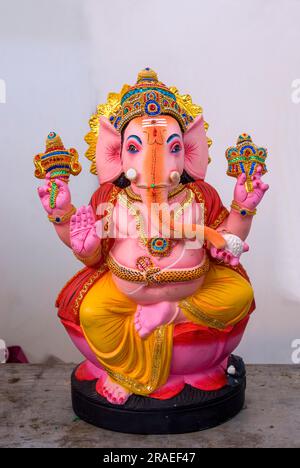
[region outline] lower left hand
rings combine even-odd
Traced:
[[[222,234],[225,239],[227,243],[223,249],[218,249],[212,246],[210,250],[212,257],[216,259],[232,266],[237,266],[239,263],[241,255],[249,250],[249,246],[246,242],[242,241],[239,237],[228,233],[224,233],[226,234]]]

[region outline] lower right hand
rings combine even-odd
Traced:
[[[94,213],[91,206],[83,206],[77,210],[76,214],[71,217],[70,228],[70,234],[71,246],[74,252],[78,255],[83,257],[87,257],[94,254],[97,249],[100,245],[100,240],[98,236],[97,236],[95,223],[96,221]]]

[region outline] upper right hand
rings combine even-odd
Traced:
[[[61,211],[67,211],[71,204],[71,196],[68,184],[64,182],[59,179],[54,180],[58,187],[58,194],[56,200],[56,207],[51,209],[50,204],[50,198],[51,182],[49,175],[46,176],[46,181],[44,185],[38,188],[38,194],[45,210],[51,216],[54,212]]]

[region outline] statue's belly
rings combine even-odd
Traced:
[[[165,257],[159,257],[153,256],[138,243],[137,239],[126,239],[116,241],[111,251],[112,255],[117,262],[123,266],[134,269],[137,269],[137,261],[139,257],[144,256],[149,257],[154,266],[167,270],[186,269],[195,267],[201,264],[204,259],[204,249],[201,248],[195,249],[186,248],[185,241],[181,240],[174,246],[170,255]],[[148,285],[124,280],[113,274],[114,280],[118,288],[126,295],[136,302],[143,305],[146,304],[156,303],[162,301],[178,301],[195,293],[203,283],[204,276],[191,281],[178,282],[155,285]]]

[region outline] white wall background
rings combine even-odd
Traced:
[[[32,362],[40,362],[52,354],[66,361],[78,361],[80,357],[69,341],[57,318],[54,303],[56,295],[65,282],[80,268],[79,264],[58,240],[41,207],[36,192],[38,182],[33,176],[32,156],[43,149],[45,137],[51,129],[62,135],[66,147],[74,146],[80,151],[83,173],[71,182],[73,201],[77,206],[87,202],[97,185],[97,179],[89,173],[89,162],[82,156],[87,147],[82,138],[88,130],[88,119],[97,104],[104,101],[109,91],[119,91],[124,82],[134,83],[139,70],[147,66],[154,68],[162,81],[192,95],[195,102],[203,106],[206,120],[210,123],[209,135],[213,138],[212,159],[207,178],[218,190],[227,205],[231,201],[234,181],[226,176],[225,148],[234,143],[239,133],[247,130],[258,144],[269,147],[267,182],[272,186],[264,202],[259,208],[249,240],[251,252],[244,256],[244,263],[251,277],[256,293],[257,308],[239,350],[249,363],[291,363],[291,342],[300,336],[299,304],[300,298],[299,266],[300,262],[299,229],[300,105],[292,102],[292,81],[300,77],[300,2],[295,0],[214,0],[209,2],[202,0],[153,0],[147,3],[136,0],[116,0],[109,2],[102,0],[0,0],[0,78],[6,84],[6,103],[0,102],[1,203],[0,208],[1,231],[0,280],[0,336],[10,345],[20,343]]]

